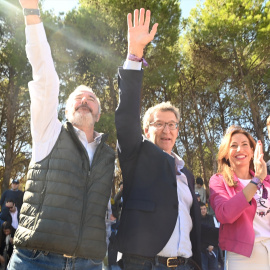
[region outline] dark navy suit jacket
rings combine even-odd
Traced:
[[[118,250],[123,253],[152,257],[156,255],[161,251],[168,241],[173,233],[178,215],[178,203],[175,164],[174,158],[146,139],[142,135],[140,112],[140,102],[143,71],[127,70],[119,68],[119,105],[117,109],[115,118],[118,142],[118,152],[123,178],[123,205],[119,229],[117,235],[117,240]],[[189,188],[193,198],[193,204],[190,210],[190,214],[193,222],[193,228],[190,235],[192,246],[193,258],[200,265],[200,209],[194,193],[194,176],[185,167],[182,172],[187,176]]]

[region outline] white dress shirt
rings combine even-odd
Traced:
[[[177,184],[178,206],[178,215],[176,223],[175,228],[169,240],[161,252],[158,253],[159,256],[168,257],[182,256],[183,257],[188,258],[192,256],[192,248],[190,238],[190,233],[193,226],[190,214],[190,209],[193,203],[193,199],[190,191],[188,185],[187,179],[184,173],[179,171],[184,167],[184,162],[179,156],[174,153],[171,154],[175,159],[176,167],[180,175],[176,175]]]

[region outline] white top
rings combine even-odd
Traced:
[[[255,216],[253,222],[253,226],[255,234],[255,242],[257,242],[262,240],[266,238],[270,238],[270,229],[269,231],[270,225],[270,197],[267,198],[269,199],[263,199],[262,196],[262,187],[259,191],[258,189],[255,195],[254,194],[254,199],[255,199],[257,203],[257,207]],[[239,179],[239,181],[243,184],[244,188],[251,180],[251,179],[247,180]],[[270,195],[270,191],[267,187],[268,193]]]
[[[16,211],[14,212],[10,212],[10,214],[12,218],[12,224],[11,224],[14,229],[17,229],[18,227],[18,211],[16,206],[15,209],[16,207]]]
[[[178,156],[174,153],[172,153],[175,159],[176,166],[178,170],[181,174],[180,175],[176,175],[177,183],[178,207],[178,217],[176,223],[175,228],[169,240],[161,252],[158,253],[159,256],[168,257],[181,256],[187,258],[192,257],[192,248],[190,238],[189,236],[193,226],[192,221],[190,215],[190,209],[193,203],[193,199],[190,191],[188,185],[187,179],[184,173],[179,171],[184,167],[184,161]]]

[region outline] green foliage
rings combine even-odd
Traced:
[[[98,132],[103,133],[108,133],[109,135],[107,142],[113,149],[116,149],[116,143],[117,139],[116,137],[115,118],[114,113],[102,113],[100,119],[98,123],[96,123],[95,128]]]
[[[102,107],[101,118],[95,128],[98,132],[109,133],[109,144],[116,149],[116,135],[114,123],[114,112],[116,108],[118,96],[117,75],[117,66],[123,65],[127,52],[127,28],[126,15],[135,9],[143,7],[152,11],[151,24],[159,22],[158,31],[153,42],[145,49],[144,56],[150,65],[145,70],[142,98],[142,116],[148,107],[163,101],[170,101],[180,109],[181,113],[179,136],[175,150],[185,161],[187,166],[194,172],[195,176],[201,176],[207,181],[217,169],[216,156],[221,138],[227,127],[232,124],[240,124],[253,134],[256,139],[266,140],[265,123],[270,111],[270,93],[269,89],[270,77],[270,1],[256,0],[206,0],[194,10],[189,18],[181,21],[181,12],[178,1],[170,0],[80,0],[78,8],[65,15],[54,16],[49,12],[42,12],[42,17],[60,81],[60,97],[59,118],[64,121],[64,103],[68,96],[78,85],[83,84],[90,86],[100,99]],[[7,179],[11,176],[19,175],[24,176],[31,153],[29,123],[29,94],[27,90],[27,82],[31,80],[31,68],[25,56],[24,27],[22,12],[17,0],[0,1],[0,86],[1,90],[0,95],[1,161],[0,180]],[[121,181],[121,172],[116,162],[116,182]],[[270,146],[265,156],[270,154]],[[184,32],[180,33],[182,27]]]

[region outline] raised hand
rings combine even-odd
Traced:
[[[19,0],[20,3],[22,8],[25,9],[38,9],[38,6],[39,0]],[[41,20],[39,16],[37,15],[27,15],[29,16],[25,16],[25,23],[26,25],[37,24],[41,22]]]
[[[143,56],[143,50],[146,45],[153,40],[154,37],[156,33],[158,25],[158,23],[155,23],[152,28],[152,29],[149,34],[149,29],[151,14],[150,10],[146,10],[146,17],[145,14],[145,9],[141,7],[140,11],[140,15],[139,17],[139,12],[137,8],[134,12],[134,22],[132,26],[132,15],[130,12],[127,17],[128,27],[128,52],[129,54],[133,54],[140,58]]]
[[[37,9],[38,8],[38,4],[39,0],[19,0],[20,4],[21,4],[22,8]]]
[[[263,158],[264,154],[263,153],[263,146],[261,142],[262,141],[258,141],[256,145],[256,147],[254,153],[254,162],[255,176],[259,178],[262,182],[263,181],[267,174],[267,167],[265,162]]]

